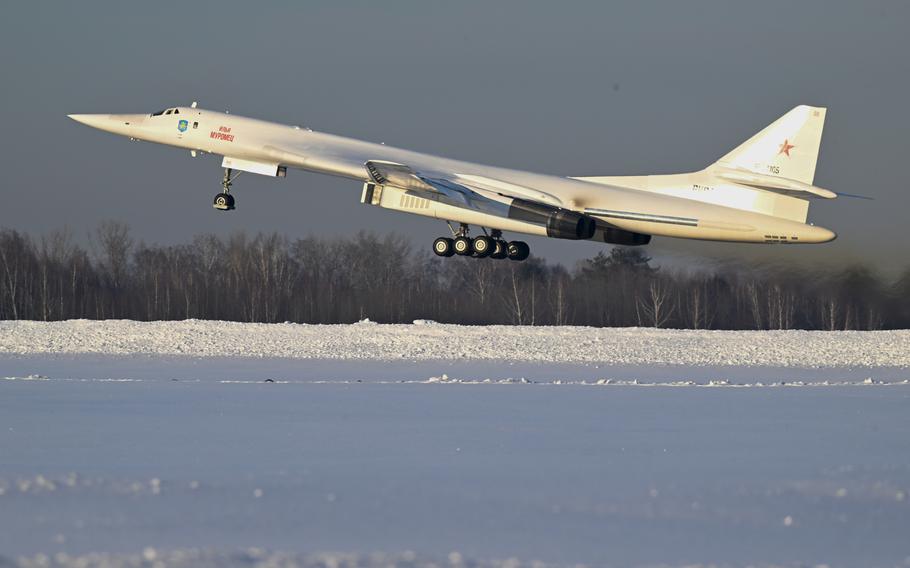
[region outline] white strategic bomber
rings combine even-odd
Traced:
[[[200,153],[221,155],[224,172],[221,191],[214,199],[214,208],[224,211],[235,209],[231,183],[242,172],[285,178],[289,167],[349,178],[363,183],[361,203],[446,220],[452,235],[436,239],[432,248],[438,256],[466,255],[523,261],[530,253],[526,242],[504,240],[503,232],[628,245],[646,245],[653,235],[670,237],[753,243],[823,243],[836,238],[833,231],[806,223],[809,199],[833,199],[839,194],[813,185],[826,108],[798,106],[707,168],[691,173],[641,176],[563,177],[470,163],[216,111],[204,110],[194,105],[174,107],[150,114],[73,114],[69,117],[92,127],[136,139],[186,148],[195,156]]]

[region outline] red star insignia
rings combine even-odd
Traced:
[[[790,150],[796,146],[789,143],[788,139],[784,139],[786,140],[780,145],[778,155],[784,154],[790,157]]]

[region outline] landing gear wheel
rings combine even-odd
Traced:
[[[227,211],[235,209],[235,202],[233,196],[228,193],[223,192],[216,195],[213,202],[213,208],[223,211]]]
[[[529,247],[525,242],[519,241],[513,241],[508,243],[508,257],[510,260],[523,261],[529,257],[530,251]]]
[[[442,257],[450,257],[455,254],[454,243],[453,239],[444,237],[440,237],[435,240],[433,244],[433,250],[436,255]]]
[[[487,236],[479,236],[473,239],[472,247],[475,256],[479,258],[483,258],[491,255],[495,247],[494,240]]]
[[[454,241],[454,252],[459,255],[464,256],[471,255],[473,251],[472,242],[470,238],[465,236],[458,236]]]
[[[494,242],[494,248],[492,252],[489,257],[493,259],[504,259],[508,257],[508,245],[505,241],[497,238]]]

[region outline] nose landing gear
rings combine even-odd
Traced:
[[[508,242],[502,239],[502,231],[493,229],[489,235],[483,235],[473,238],[468,236],[468,226],[462,223],[458,230],[451,229],[454,238],[442,237],[437,238],[433,244],[433,252],[439,257],[450,257],[454,255],[469,256],[476,258],[508,259],[518,261],[526,260],[529,256],[530,252],[529,246],[523,241],[514,241]]]
[[[243,172],[238,172],[237,174],[232,176],[232,169],[226,167],[222,183],[223,192],[216,194],[216,195],[213,201],[213,208],[222,211],[229,211],[235,209],[235,202],[234,197],[229,192],[234,180]]]

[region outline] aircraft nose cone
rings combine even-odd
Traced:
[[[110,121],[110,115],[106,114],[69,114],[68,117],[78,122],[95,128],[99,128],[103,129],[104,125]]]
[[[68,117],[78,122],[97,129],[117,134],[128,136],[134,136],[137,126],[141,126],[144,121],[144,115],[130,114],[70,114]]]

